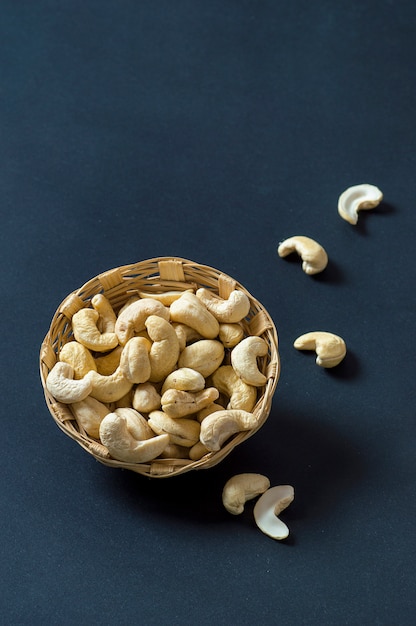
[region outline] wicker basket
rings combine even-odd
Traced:
[[[149,477],[165,477],[174,476],[195,469],[209,468],[217,464],[236,447],[256,432],[265,422],[270,412],[272,399],[280,373],[277,332],[271,317],[260,303],[236,280],[217,270],[185,259],[169,257],[158,257],[107,271],[90,280],[77,290],[67,296],[56,311],[40,350],[40,375],[48,408],[57,425],[98,461],[111,467],[128,469]],[[242,323],[247,334],[261,336],[269,345],[269,354],[259,360],[259,367],[267,378],[267,383],[258,392],[258,398],[253,412],[258,418],[258,425],[254,430],[237,433],[217,452],[211,452],[195,462],[187,459],[157,459],[148,463],[138,464],[125,463],[112,458],[107,449],[98,441],[90,437],[77,423],[68,405],[56,401],[46,388],[45,382],[49,372],[58,359],[62,346],[73,338],[71,326],[72,316],[80,309],[89,305],[92,297],[98,293],[103,293],[117,312],[130,297],[140,291],[159,293],[170,290],[195,289],[202,286],[210,289],[223,298],[227,298],[233,289],[240,289],[250,298],[251,307],[248,315]]]

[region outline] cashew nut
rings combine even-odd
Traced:
[[[97,325],[101,333],[114,333],[116,320],[116,315],[109,300],[102,294],[95,294],[91,300],[91,304],[94,309],[99,313],[99,319]]]
[[[244,411],[251,412],[257,400],[257,391],[255,387],[244,382],[236,373],[231,365],[222,365],[212,375],[212,383],[219,391],[227,396],[229,401],[226,409],[240,409]]]
[[[178,360],[178,364],[179,368],[188,367],[197,371],[205,378],[212,374],[221,364],[224,358],[225,350],[223,344],[219,341],[212,339],[202,339],[186,347],[181,353]]]
[[[70,364],[58,361],[52,368],[49,373],[46,380],[46,387],[56,401],[67,404],[71,404],[85,399],[90,393],[92,389],[92,384],[88,377],[91,372],[81,379],[74,379],[74,369]]]
[[[139,441],[149,439],[154,436],[154,432],[150,427],[147,420],[137,411],[130,407],[119,407],[114,410],[114,413],[120,417],[122,417],[126,420],[127,428],[132,436]]]
[[[199,460],[204,456],[210,452],[199,440],[196,444],[189,449],[189,459],[195,461]]]
[[[255,522],[261,531],[272,538],[280,540],[288,537],[289,531],[288,527],[277,517],[294,499],[294,490],[292,486],[288,485],[280,485],[271,488],[264,492],[257,501],[253,511]]]
[[[258,421],[255,415],[243,410],[237,410],[228,409],[215,412],[205,418],[201,423],[200,438],[201,443],[210,451],[218,451],[222,446],[232,435],[242,431],[250,430],[254,428],[258,425]]]
[[[197,296],[190,292],[184,292],[182,296],[171,304],[170,309],[170,317],[173,322],[179,322],[191,327],[201,335],[207,339],[213,339],[218,336],[219,330],[219,324],[217,320],[208,310]]]
[[[244,335],[244,331],[242,327],[239,323],[220,323],[219,330],[219,338],[220,340],[226,348],[231,348],[238,344],[242,339]]]
[[[183,295],[183,293],[190,292],[192,293],[194,291],[191,289],[184,291],[178,291],[174,290],[168,291],[161,293],[138,291],[140,298],[151,298],[160,302],[166,306],[170,306],[172,303]]]
[[[97,369],[95,361],[89,349],[76,341],[70,341],[63,345],[59,354],[59,360],[69,364],[74,368],[74,379],[82,379],[88,371]]]
[[[149,413],[160,408],[161,404],[161,397],[154,385],[150,382],[146,382],[136,386],[134,390],[132,401],[133,408],[137,410],[138,412]]]
[[[100,427],[100,438],[103,445],[106,446],[111,456],[115,459],[129,463],[145,463],[154,459],[160,455],[169,443],[169,435],[165,434],[141,441],[136,440],[129,430],[125,418],[114,413],[109,413],[102,421]]]
[[[100,374],[104,375],[108,375],[112,374],[116,370],[120,363],[120,360],[123,348],[123,347],[119,345],[108,353],[102,355],[95,358],[95,368]]]
[[[232,476],[226,483],[223,489],[222,496],[222,501],[224,506],[228,512],[234,515],[238,515],[243,512],[245,503],[263,493],[270,487],[270,481],[266,476],[255,473],[243,473]]]
[[[224,408],[223,406],[217,403],[213,402],[200,410],[196,415],[196,419],[200,422],[201,422],[209,415],[217,411],[221,411],[225,409]]]
[[[151,370],[150,379],[151,382],[160,382],[175,368],[179,354],[179,341],[175,331],[169,322],[161,317],[154,315],[150,315],[145,322],[147,331],[153,343],[150,349],[149,357]],[[137,382],[146,382],[143,380]]]
[[[322,367],[327,368],[335,367],[343,360],[346,355],[346,345],[343,339],[339,336],[329,332],[319,331],[313,331],[300,336],[294,341],[294,347],[299,350],[315,350],[317,355],[316,360],[316,364]]]
[[[184,324],[177,322],[173,322],[172,327],[174,328],[178,338],[181,352],[184,349],[188,343],[199,340],[203,339],[203,336],[194,329]]]
[[[116,334],[112,332],[101,333],[97,326],[100,316],[97,310],[90,308],[83,308],[74,314],[72,318],[72,327],[75,339],[89,349],[98,352],[104,352],[114,349],[118,344],[118,340]]]
[[[306,274],[311,275],[318,273],[324,270],[328,263],[328,257],[326,252],[322,246],[314,240],[305,236],[293,236],[280,243],[278,247],[278,253],[281,258],[285,257],[291,253],[296,251],[303,261],[302,268]]]
[[[338,205],[338,212],[343,219],[354,225],[358,222],[358,211],[363,210],[372,209],[379,205],[383,198],[383,192],[377,187],[370,184],[360,184],[348,188],[339,196]]]
[[[117,319],[115,327],[115,332],[118,338],[119,344],[124,345],[135,333],[145,330],[145,320],[151,315],[156,315],[168,321],[169,319],[169,309],[160,302],[152,298],[145,298],[134,301],[120,312]]]
[[[90,393],[90,396],[102,402],[115,402],[119,400],[129,392],[133,385],[125,376],[119,366],[114,373],[108,376],[104,376],[94,371],[88,372],[84,378],[92,385]]]
[[[240,321],[249,314],[250,307],[250,301],[247,295],[240,290],[233,290],[227,299],[223,299],[208,289],[204,288],[200,288],[196,291],[196,295],[217,320],[222,323],[236,323]]]
[[[215,387],[210,387],[197,392],[191,392],[175,389],[169,389],[163,393],[161,400],[162,410],[171,417],[176,418],[184,417],[196,413],[216,400],[219,395],[219,391]]]
[[[88,396],[83,400],[71,404],[70,407],[73,414],[77,421],[84,429],[88,435],[96,439],[99,439],[99,429],[101,422],[105,416],[111,412],[109,408],[104,404],[93,398]]]
[[[142,337],[133,337],[127,341],[127,342],[123,348],[121,355],[119,368],[128,381],[135,384],[143,383],[149,380],[151,372],[151,366],[149,354],[151,347],[151,342]]]
[[[186,367],[182,367],[172,372],[166,377],[161,390],[162,394],[169,389],[175,389],[184,391],[197,392],[202,390],[205,386],[205,379],[200,373],[193,369]]]
[[[237,375],[247,384],[255,386],[261,386],[265,385],[267,381],[267,377],[259,370],[257,362],[257,357],[265,356],[268,352],[268,345],[261,337],[253,336],[249,336],[244,339],[234,347],[231,353],[231,363]]]
[[[162,411],[157,410],[150,413],[148,422],[153,431],[157,434],[167,433],[170,438],[170,442],[181,446],[189,448],[196,444],[199,439],[200,429],[200,423],[194,420],[187,418],[172,418]]]

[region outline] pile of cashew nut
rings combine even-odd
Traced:
[[[250,300],[242,290],[234,289],[226,300],[209,289],[201,287],[195,290],[173,291],[157,294],[137,293],[117,313],[103,293],[92,296],[91,305],[81,309],[72,316],[72,338],[60,348],[57,361],[47,376],[46,388],[56,401],[68,405],[81,431],[105,446],[112,458],[127,463],[147,463],[157,458],[178,458],[196,461],[213,452],[219,451],[234,434],[258,428],[258,417],[252,412],[259,397],[258,390],[268,382],[262,370],[268,350],[268,343],[261,337],[248,335],[242,322],[250,312]]]

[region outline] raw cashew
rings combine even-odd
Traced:
[[[257,362],[257,357],[264,357],[268,352],[268,345],[261,337],[255,336],[249,336],[244,339],[234,347],[231,353],[231,364],[238,376],[247,384],[255,386],[262,386],[266,384],[267,380],[266,376],[260,372]]]
[[[127,342],[123,348],[121,355],[119,368],[129,382],[136,384],[143,383],[149,380],[151,372],[151,366],[149,354],[151,347],[151,342],[142,337],[133,337],[127,341]]]
[[[95,294],[91,300],[91,304],[94,309],[99,313],[99,319],[97,325],[101,333],[114,333],[116,320],[116,315],[109,300],[102,294]]]
[[[243,512],[245,503],[263,493],[270,487],[270,482],[267,477],[257,473],[243,473],[232,476],[226,483],[223,489],[222,496],[222,502],[227,511],[233,515],[237,515]]]
[[[164,450],[160,456],[160,458],[183,459],[189,458],[189,451],[190,449],[180,445],[172,443],[170,443]]]
[[[152,438],[154,434],[147,421],[138,411],[130,407],[119,407],[114,410],[114,413],[120,417],[124,418],[126,420],[127,428],[130,433],[135,439],[140,441]]]
[[[205,386],[205,379],[200,373],[193,369],[186,367],[182,367],[172,372],[166,377],[161,390],[162,394],[169,389],[174,389],[195,392],[201,391]]]
[[[289,531],[288,527],[277,517],[294,499],[294,490],[292,486],[288,485],[280,485],[271,488],[264,492],[255,504],[253,512],[256,524],[261,531],[272,538],[280,540],[288,537]]]
[[[146,319],[151,315],[156,315],[168,321],[169,319],[169,309],[158,301],[152,298],[145,298],[134,301],[120,312],[115,325],[115,332],[121,345],[124,345],[134,334],[144,330]]]
[[[88,377],[91,372],[81,379],[74,379],[74,369],[70,364],[58,361],[49,372],[46,381],[46,387],[56,401],[68,404],[78,402],[86,398],[90,393],[92,389],[92,384]]]
[[[200,441],[209,451],[218,451],[226,440],[234,434],[243,431],[251,430],[258,425],[258,421],[255,415],[249,412],[242,410],[235,410],[230,409],[216,412],[215,412],[204,419],[201,424],[200,437]]]
[[[90,371],[84,378],[92,384],[90,396],[102,402],[115,402],[119,400],[129,392],[133,385],[125,376],[119,366],[114,373],[108,376],[104,376],[94,371]]]
[[[195,461],[199,460],[204,456],[210,452],[199,440],[196,444],[189,449],[189,459]]]
[[[82,379],[88,371],[97,369],[94,358],[88,348],[76,341],[71,341],[65,344],[64,344],[59,354],[59,361],[70,364],[74,370],[74,379]]]
[[[207,339],[213,339],[218,336],[219,330],[219,325],[217,320],[208,310],[201,301],[195,294],[189,292],[185,292],[182,296],[171,304],[170,309],[170,317],[173,322],[179,322],[191,327],[201,335]]]
[[[233,290],[227,299],[223,299],[208,289],[204,288],[200,288],[196,291],[196,295],[217,320],[222,323],[235,323],[239,322],[248,315],[250,308],[250,301],[247,295],[240,290]]]
[[[218,390],[214,387],[210,387],[197,392],[191,392],[175,389],[169,389],[162,395],[161,402],[162,410],[171,417],[176,418],[184,417],[196,413],[213,402],[218,398],[219,394]]]
[[[328,257],[324,248],[314,240],[305,236],[293,236],[280,243],[278,247],[278,253],[280,257],[285,257],[291,253],[296,251],[301,257],[303,261],[302,268],[306,274],[311,275],[318,273],[324,270],[328,263]]]
[[[238,344],[242,339],[244,335],[244,331],[242,327],[239,323],[220,323],[219,330],[219,339],[223,344],[227,348],[231,348]]]
[[[95,368],[100,374],[104,375],[108,375],[112,374],[116,370],[120,363],[120,360],[123,348],[123,347],[119,345],[108,353],[95,358]]]
[[[199,422],[201,422],[209,415],[217,411],[221,411],[225,409],[224,408],[223,406],[217,403],[213,402],[202,409],[197,413],[196,418]]]
[[[354,225],[358,222],[358,211],[368,209],[372,209],[379,205],[383,198],[383,194],[379,188],[370,184],[360,184],[348,188],[339,196],[338,205],[338,212],[343,219]]]
[[[88,435],[96,439],[99,439],[99,429],[101,422],[107,414],[111,412],[108,406],[89,396],[85,398],[85,399],[70,405],[71,410],[78,423],[84,428]]]
[[[100,427],[100,438],[103,445],[106,446],[111,456],[115,459],[129,463],[145,463],[154,459],[160,455],[169,443],[169,435],[165,434],[141,441],[136,440],[128,429],[126,419],[114,413],[109,413],[102,421]]]
[[[74,314],[72,318],[72,328],[75,339],[89,349],[98,352],[104,352],[114,349],[118,344],[118,340],[115,332],[101,333],[97,326],[100,316],[97,310],[90,308],[83,308]]]
[[[153,343],[150,349],[149,357],[151,372],[149,381],[153,382],[161,382],[175,368],[179,355],[179,341],[175,332],[170,323],[161,317],[155,315],[151,315],[146,319],[145,323],[147,331]],[[144,380],[136,382],[146,382]]]
[[[227,396],[229,401],[226,409],[240,409],[251,413],[257,399],[257,388],[242,381],[231,365],[223,365],[216,370],[212,375],[212,383],[219,391]]]
[[[132,402],[133,408],[137,410],[138,412],[149,413],[160,408],[161,404],[161,397],[154,385],[150,382],[146,382],[138,385],[134,390]]]
[[[153,431],[157,434],[161,434],[165,433],[169,434],[171,443],[172,443],[189,448],[196,444],[199,439],[200,429],[200,423],[194,420],[187,418],[172,418],[162,411],[157,410],[150,413],[148,422]]]
[[[329,368],[337,366],[343,360],[346,355],[346,345],[343,339],[337,335],[329,332],[319,331],[313,331],[305,334],[297,338],[294,343],[294,347],[299,350],[315,350],[317,355],[316,360],[316,364],[322,367]]]
[[[203,339],[203,336],[194,329],[184,324],[175,321],[172,325],[176,333],[178,338],[181,352],[185,348],[187,344],[195,341]]]
[[[192,294],[193,290],[191,289],[184,291],[178,291],[174,290],[168,291],[161,293],[156,293],[150,292],[138,291],[140,298],[151,298],[160,302],[166,306],[170,306],[172,303],[183,295],[183,293],[191,292]]]
[[[203,339],[187,346],[181,353],[178,360],[178,364],[179,368],[188,367],[197,371],[205,378],[212,374],[221,364],[224,358],[225,350],[222,343],[213,339]]]

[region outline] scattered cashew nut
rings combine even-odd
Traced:
[[[74,314],[72,318],[72,328],[75,339],[89,349],[98,352],[104,352],[114,349],[118,344],[118,340],[115,332],[109,332],[101,333],[97,326],[100,315],[97,310],[90,308],[83,308]]]
[[[294,490],[292,486],[288,485],[279,485],[269,489],[262,494],[255,504],[253,512],[256,524],[261,531],[272,538],[280,540],[288,537],[289,531],[288,527],[277,516],[294,500]]]
[[[234,434],[243,431],[251,430],[258,425],[258,421],[255,415],[246,411],[242,410],[225,409],[225,410],[215,412],[205,418],[201,423],[200,438],[201,443],[210,451],[218,451],[226,440]]]
[[[267,381],[267,377],[259,370],[257,362],[257,357],[264,357],[268,352],[268,346],[265,340],[257,336],[249,336],[244,339],[234,347],[231,353],[231,364],[238,376],[247,384],[255,386],[261,386],[265,385]]]
[[[49,373],[46,380],[46,387],[53,397],[59,402],[70,404],[83,400],[92,392],[92,383],[88,378],[88,374],[80,379],[74,379],[74,369],[70,364],[58,361],[52,368]]]
[[[325,368],[331,368],[336,366],[343,360],[346,355],[346,345],[344,340],[339,336],[329,332],[321,331],[313,331],[300,336],[294,341],[294,347],[299,350],[315,350],[317,355],[316,360],[316,364]]]
[[[306,274],[311,275],[318,273],[324,270],[328,263],[328,257],[324,248],[317,241],[305,236],[293,236],[280,243],[278,247],[278,253],[281,258],[285,257],[295,251],[303,259],[302,268]]]
[[[263,493],[270,487],[270,481],[266,476],[256,473],[243,473],[232,476],[226,483],[223,489],[222,496],[222,501],[224,506],[228,512],[234,515],[238,515],[243,512],[245,503]]]
[[[343,219],[354,225],[357,224],[358,218],[358,211],[372,209],[379,205],[383,198],[383,192],[377,187],[370,184],[359,184],[348,188],[339,196],[338,203],[338,212]]]

